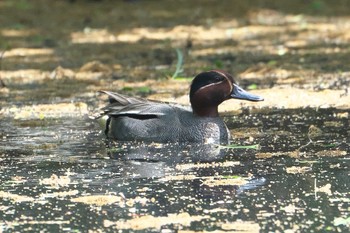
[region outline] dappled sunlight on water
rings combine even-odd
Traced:
[[[97,122],[87,118],[45,119],[28,121],[9,119],[1,124],[0,206],[4,222],[0,222],[1,230],[12,229],[18,231],[43,229],[53,231],[91,230],[126,229],[159,231],[161,229],[206,230],[233,230],[248,229],[252,232],[265,231],[285,231],[291,229],[298,231],[325,229],[332,231],[345,231],[349,212],[349,159],[348,118],[343,110],[291,110],[278,110],[262,114],[249,114],[245,116],[225,117],[236,136],[231,143],[242,145],[260,144],[260,149],[230,149],[213,146],[205,148],[195,145],[120,143],[107,143]],[[21,210],[30,210],[24,214]]]

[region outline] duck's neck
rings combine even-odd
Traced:
[[[205,108],[203,107],[197,108],[194,106],[192,106],[193,111],[194,115],[202,117],[217,117],[219,116],[218,111],[218,107],[205,107]]]

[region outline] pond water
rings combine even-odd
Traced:
[[[239,145],[259,145],[258,149],[203,147],[196,145],[153,145],[113,143],[106,142],[98,122],[85,116],[71,118],[26,120],[4,119],[0,123],[0,232],[23,232],[28,231],[59,232],[101,232],[121,230],[126,231],[159,232],[189,232],[218,230],[233,232],[348,232],[350,223],[350,167],[349,110],[324,109],[270,110],[263,111],[244,110],[241,115],[224,117],[234,137],[231,143]]]

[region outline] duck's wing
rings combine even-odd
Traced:
[[[120,94],[107,91],[101,91],[109,96],[109,100],[110,104],[103,108],[102,108],[100,113],[95,118],[99,118],[105,115],[117,117],[115,116],[127,116],[137,118],[152,118],[168,114],[170,113],[168,112],[173,110],[172,107],[167,104],[163,103],[135,97],[131,97]]]
[[[143,103],[138,103],[130,104],[126,106],[122,106],[114,104],[114,103],[107,106],[101,109],[103,112],[102,116],[103,115],[116,116],[128,116],[138,118],[138,116],[145,116],[154,117],[161,116],[166,114],[166,110],[168,110],[171,108],[168,105],[159,103],[153,103],[145,102]]]
[[[109,101],[112,105],[112,103],[117,103],[120,105],[125,106],[130,104],[146,102],[150,102],[146,99],[136,97],[132,97],[128,96],[113,92],[107,91],[98,91],[100,92],[108,95],[109,99]]]

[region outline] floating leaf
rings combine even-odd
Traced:
[[[178,77],[173,78],[180,81],[187,81],[193,78],[191,77],[182,77],[176,76]]]
[[[247,89],[250,90],[255,90],[259,87],[258,86],[257,84],[252,84],[248,86]]]
[[[270,60],[268,63],[269,66],[273,66],[277,64],[277,61],[275,60]]]
[[[126,86],[121,89],[124,91],[131,91],[135,88],[128,86]]]
[[[228,175],[226,176],[222,176],[226,179],[239,179],[243,177],[236,175]]]
[[[121,152],[125,150],[121,148],[117,148],[115,147],[113,148],[108,148],[107,151],[111,153]]]
[[[328,148],[332,148],[337,146],[337,144],[331,143],[333,144],[328,144],[320,145],[323,147]]]
[[[300,162],[298,163],[305,164],[306,163],[307,164],[320,163],[320,161],[314,160],[301,160],[297,162]]]
[[[143,87],[138,87],[137,90],[138,92],[143,93],[150,93],[151,92],[151,88],[147,86],[141,86]]]
[[[126,86],[121,89],[124,91],[130,92],[132,91],[136,91],[140,93],[147,93],[151,92],[151,88],[147,86],[143,86],[135,88],[134,87]]]
[[[46,119],[45,118],[45,114],[44,113],[40,113],[39,115],[39,119],[42,120]]]
[[[233,144],[229,145],[217,145],[222,148],[237,149],[254,149],[258,150],[260,149],[260,145],[259,144],[251,145],[236,145]]]

